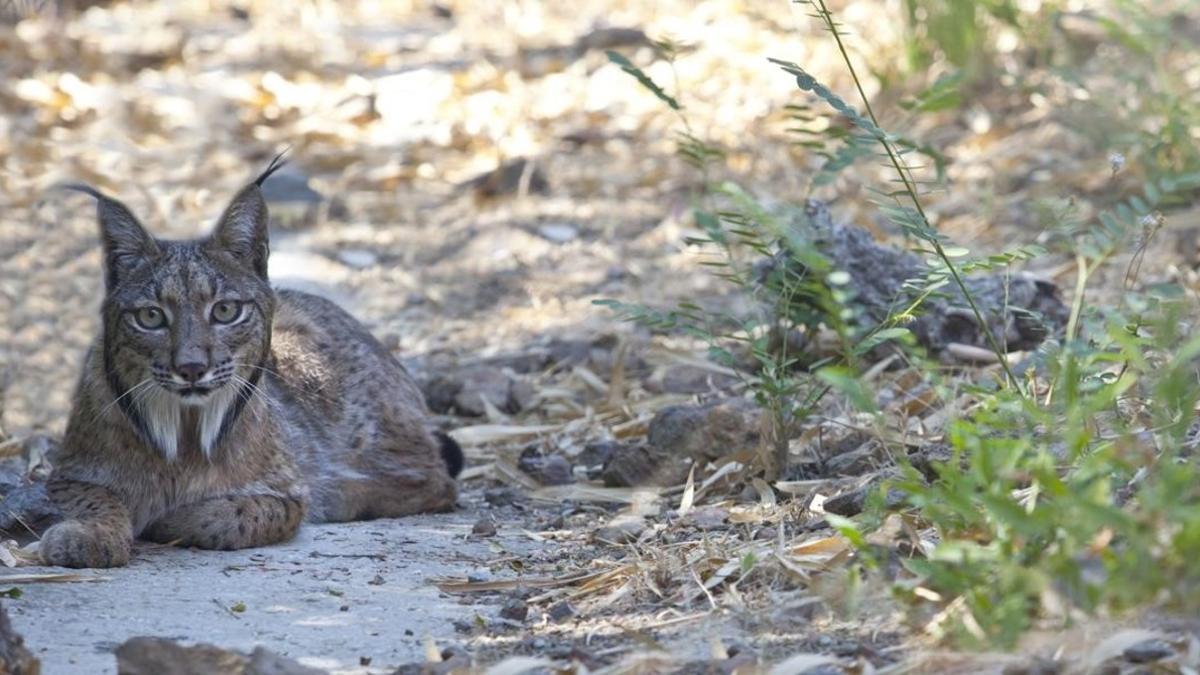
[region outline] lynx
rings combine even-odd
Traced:
[[[43,533],[40,549],[45,564],[70,567],[105,567],[127,565],[133,538],[210,549],[255,547],[291,539],[304,519],[314,522],[364,520],[451,509],[456,502],[456,476],[464,464],[461,450],[451,438],[431,431],[423,396],[403,366],[352,317],[330,301],[306,293],[273,290],[268,280],[268,212],[260,187],[283,164],[278,159],[235,196],[207,238],[176,242],[153,238],[122,203],[86,186],[70,186],[96,198],[103,252],[106,294],[102,306],[102,328],[86,358],[60,455],[48,488],[66,518]]]

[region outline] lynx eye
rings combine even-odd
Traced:
[[[162,310],[156,307],[144,307],[137,310],[134,315],[135,320],[139,327],[146,330],[156,330],[164,327],[167,323],[166,316]]]
[[[242,303],[235,301],[221,301],[214,304],[211,312],[212,320],[217,323],[224,324],[229,324],[234,322],[242,315]]]

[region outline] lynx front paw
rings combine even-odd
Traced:
[[[128,563],[130,555],[130,541],[120,533],[101,524],[68,519],[48,529],[41,538],[40,551],[43,562],[48,565],[77,568],[94,568],[123,566]]]

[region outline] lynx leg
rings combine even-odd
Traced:
[[[288,540],[294,536],[304,515],[304,503],[298,498],[269,495],[243,495],[214,498],[179,507],[149,526],[141,535],[145,539],[162,543],[177,542],[181,545],[202,548],[227,550],[267,545]]]
[[[41,538],[40,553],[43,561],[48,565],[78,568],[111,567],[127,565],[129,559],[132,536],[131,520],[127,508],[114,493],[100,486],[69,480],[59,480],[50,482],[49,491],[52,499],[64,512],[66,519],[48,529]]]

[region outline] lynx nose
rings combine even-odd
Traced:
[[[178,375],[189,383],[193,384],[199,381],[205,374],[207,370],[207,365],[200,362],[191,362],[176,365],[175,369]]]

